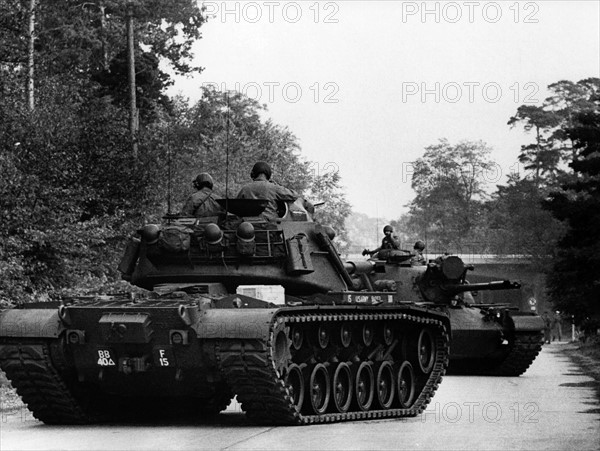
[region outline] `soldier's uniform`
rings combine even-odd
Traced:
[[[271,173],[271,168],[267,163],[261,162],[257,162],[254,166],[251,172],[251,178],[254,180],[243,186],[236,198],[247,199],[263,199],[268,201],[267,205],[261,215],[265,219],[270,220],[278,218],[277,210],[278,206],[277,201],[288,201],[292,202],[299,198],[297,194],[285,187],[270,181]]]
[[[218,215],[222,210],[220,206],[215,200],[211,189],[207,187],[203,187],[203,188],[189,196],[182,210],[182,215],[187,216],[202,217]]]

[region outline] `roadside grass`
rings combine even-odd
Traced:
[[[563,348],[567,355],[579,365],[585,374],[591,377],[598,382],[600,382],[600,336],[596,336],[588,338],[585,343],[579,342],[572,342]]]
[[[595,382],[593,386],[595,390],[597,400],[600,404],[600,336],[593,336],[584,342],[571,342],[565,346],[560,347],[561,351],[572,360],[575,364],[579,366],[584,374],[592,378]],[[600,409],[597,410],[600,414]]]

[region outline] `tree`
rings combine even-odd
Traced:
[[[338,171],[329,171],[322,174],[316,174],[313,178],[307,197],[319,202],[324,202],[324,206],[317,206],[314,216],[315,221],[325,225],[331,226],[336,232],[335,242],[339,252],[343,254],[348,252],[350,248],[350,242],[345,222],[351,211],[351,206],[347,200],[340,184],[341,177]]]
[[[595,104],[591,99],[600,91],[600,78],[588,78],[578,81],[577,83],[567,80],[562,80],[547,86],[553,95],[544,100],[544,107],[556,114],[560,120],[560,125],[553,131],[552,138],[556,141],[562,143],[562,158],[568,162],[573,161],[576,156],[576,150],[566,131],[572,128],[576,125],[576,119],[578,112],[594,111]]]
[[[560,224],[548,211],[543,210],[540,195],[540,189],[535,180],[528,178],[521,178],[519,174],[513,174],[508,177],[508,184],[498,186],[490,201],[486,203],[486,213],[484,221],[489,230],[488,239],[491,249],[497,254],[518,254],[528,256],[540,269],[544,269],[552,254],[553,246],[563,230]]]
[[[172,177],[173,198],[176,203],[182,203],[188,194],[191,181],[199,172],[209,172],[215,180],[215,190],[219,195],[235,197],[242,185],[250,180],[250,171],[255,162],[261,160],[268,161],[273,169],[273,179],[298,192],[304,192],[311,181],[310,163],[302,160],[300,156],[300,148],[297,139],[290,130],[261,118],[266,112],[265,106],[237,92],[223,93],[212,87],[204,87],[202,98],[191,106],[183,99],[177,99],[175,109],[175,120],[166,126],[165,132],[169,135],[170,156],[164,154],[163,161],[170,161]],[[166,175],[168,169],[165,165],[164,171]]]
[[[563,80],[548,86],[551,94],[541,106],[521,105],[507,123],[512,127],[521,124],[526,131],[535,131],[535,142],[522,146],[519,161],[532,173],[510,175],[506,186],[499,186],[486,208],[488,221],[492,229],[489,239],[498,247],[506,250],[510,249],[528,256],[541,268],[546,269],[554,253],[553,249],[563,230],[564,226],[543,207],[543,203],[551,191],[556,190],[560,183],[571,183],[577,176],[567,170],[569,163],[573,161],[573,143],[568,131],[578,124],[578,113],[593,110],[594,102],[590,99],[600,88],[600,79],[590,78],[575,82]]]
[[[562,311],[575,316],[578,323],[590,316],[600,315],[600,277],[598,271],[600,263],[600,193],[600,96],[593,98],[596,110],[581,112],[575,115],[576,125],[565,132],[572,139],[577,153],[571,166],[577,177],[572,181],[562,185],[562,190],[553,192],[545,203],[545,207],[559,220],[566,224],[567,230],[558,243],[556,255],[551,269],[548,274],[548,291],[555,306]]]
[[[518,123],[522,123],[526,131],[535,130],[535,143],[521,146],[521,152],[519,156],[519,161],[524,164],[525,169],[534,171],[533,181],[539,186],[544,175],[555,175],[559,164],[561,155],[560,150],[554,147],[553,139],[543,136],[551,130],[558,126],[560,122],[560,117],[554,112],[545,110],[544,107],[540,107],[529,105],[523,105],[518,108],[516,115],[510,118],[507,124],[513,127]]]
[[[413,163],[414,167],[412,186],[416,193],[415,199],[410,203],[411,225],[416,235],[425,236],[443,248],[453,245],[457,246],[469,239],[472,230],[481,212],[482,200],[485,196],[485,181],[486,171],[492,170],[493,164],[489,158],[490,148],[483,142],[462,141],[453,146],[445,139],[441,139],[438,144],[427,147],[423,156]]]
[[[535,130],[535,143],[523,145],[519,157],[519,161],[524,164],[525,169],[533,171],[533,178],[539,186],[555,186],[558,177],[565,176],[560,163],[570,163],[575,155],[573,145],[565,131],[576,125],[577,113],[591,110],[595,107],[589,99],[600,91],[600,78],[587,78],[575,83],[564,79],[547,87],[552,94],[545,100],[541,106],[522,105],[518,108],[516,113],[507,123],[512,127],[521,123],[526,131]]]

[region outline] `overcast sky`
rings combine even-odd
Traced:
[[[461,140],[483,140],[494,149],[492,155],[502,173],[490,174],[490,187],[506,181],[506,174],[515,169],[519,148],[533,138],[505,125],[520,104],[540,104],[547,95],[546,86],[562,79],[577,81],[584,78],[600,76],[600,13],[598,1],[466,2],[337,1],[333,2],[298,1],[230,2],[204,2],[212,18],[203,28],[203,37],[195,46],[196,61],[206,70],[190,79],[178,79],[171,91],[197,100],[203,83],[215,83],[223,90],[237,89],[267,105],[269,117],[277,124],[287,126],[298,138],[305,158],[314,162],[315,171],[339,170],[349,200],[355,211],[390,219],[398,218],[414,195],[410,185],[410,162],[422,156],[425,147],[445,137],[453,144]]]

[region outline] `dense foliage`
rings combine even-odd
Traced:
[[[579,323],[595,316],[600,320],[600,274],[598,270],[600,265],[600,97],[596,94],[595,98],[598,108],[594,111],[581,112],[575,116],[575,124],[567,130],[567,134],[574,142],[575,156],[571,165],[575,175],[569,180],[561,185],[562,190],[553,192],[544,205],[558,219],[564,222],[567,228],[566,232],[558,242],[556,254],[549,272],[548,287],[551,298],[559,309],[576,317]]]

